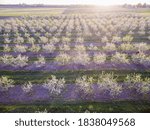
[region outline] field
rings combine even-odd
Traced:
[[[44,7],[34,7],[26,8],[12,7],[14,8],[0,6],[0,112],[150,112],[150,14],[150,9],[129,9],[116,7],[106,8],[102,7],[80,6]]]

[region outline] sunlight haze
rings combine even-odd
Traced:
[[[63,5],[78,4],[86,4],[90,5],[88,4],[97,5],[118,5],[127,3],[130,4],[144,3],[148,3],[149,5],[150,1],[150,0],[143,0],[145,1],[141,0],[103,0],[105,1],[101,0],[0,0],[0,4],[23,4],[21,3],[30,4],[45,4],[54,5],[52,4],[57,5]]]

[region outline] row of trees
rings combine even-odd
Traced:
[[[137,54],[130,55],[124,54],[126,53],[121,53],[117,52],[110,57],[111,56],[104,54],[106,53],[96,53],[92,56],[94,57],[90,57],[88,53],[86,53],[83,49],[82,53],[81,51],[77,51],[70,55],[66,53],[62,52],[59,54],[54,58],[54,62],[56,62],[60,65],[77,64],[86,65],[90,63],[94,63],[100,65],[98,64],[102,64],[106,63],[107,60],[108,62],[108,58],[112,63],[119,64],[132,64],[132,63],[136,64],[140,64],[146,66],[150,66],[150,56],[147,55],[141,52]],[[5,54],[5,55],[0,57],[0,62],[4,63],[3,64],[12,66],[17,67],[23,67],[28,65],[29,61],[29,60],[28,56],[25,56],[19,55],[15,57],[14,57],[11,55]],[[41,67],[45,65],[46,64],[46,60],[45,57],[40,55],[34,62],[30,61],[30,65],[31,63],[36,65],[36,67]],[[50,63],[52,63],[51,61]]]
[[[114,43],[107,43],[102,46],[93,45],[92,42],[90,45],[86,46],[83,45],[85,44],[76,44],[75,46],[68,44],[61,44],[57,46],[56,44],[56,46],[53,44],[46,44],[42,45],[42,46],[37,44],[33,44],[30,46],[23,45],[17,44],[12,47],[7,44],[3,46],[3,52],[15,52],[19,53],[32,52],[39,53],[37,52],[53,53],[55,51],[65,51],[63,52],[72,51],[80,51],[84,50],[84,51],[88,50],[93,51],[109,52],[116,51],[120,52],[131,51],[142,52],[149,51],[150,49],[150,45],[146,43],[138,43],[134,44],[128,43],[123,43],[119,45],[117,45]]]
[[[119,79],[115,77],[113,73],[104,73],[103,71],[103,73],[99,75],[97,80],[96,80],[92,77],[83,76],[78,78],[75,80],[76,90],[79,92],[85,93],[86,95],[88,94],[92,94],[94,91],[93,84],[97,84],[97,88],[102,92],[109,91],[110,95],[113,96],[113,97],[118,95],[123,92],[123,91],[124,87],[125,89],[134,89],[139,93],[145,94],[149,94],[150,90],[150,78],[145,78],[143,79],[140,74],[135,74],[127,75],[123,82],[124,83],[119,83],[118,80]],[[52,75],[51,78],[46,80],[42,85],[44,88],[48,90],[51,95],[55,95],[59,96],[66,88],[67,87],[66,82],[64,78],[56,78],[56,76]],[[15,87],[14,82],[15,84],[14,80],[7,78],[9,77],[2,76],[0,79],[0,90],[2,91],[6,91],[13,87]],[[23,90],[24,91],[28,93],[28,92],[32,91],[34,85],[30,82],[26,82],[21,86]]]

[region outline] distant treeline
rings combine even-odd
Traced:
[[[39,7],[44,8],[42,7],[48,8],[46,7],[51,8],[66,8],[67,7],[78,8],[93,7],[98,7],[100,6],[92,5],[51,5],[37,4],[27,5],[29,4],[8,4],[6,5],[0,4],[0,8],[29,8],[27,7],[36,8],[38,7],[41,8]],[[150,4],[145,3],[141,4],[143,3],[139,3],[135,5],[131,4],[117,5],[113,7],[117,7],[132,8],[150,8]],[[103,7],[102,5],[101,7]]]
[[[50,5],[36,4],[29,5],[25,4],[12,4],[14,5],[10,4],[11,5],[7,4],[7,5],[0,4],[0,8],[30,8],[28,7],[34,8],[41,7],[41,8],[45,7],[54,8],[60,8],[69,7],[69,5]]]
[[[139,3],[135,5],[128,4],[124,4],[123,7],[128,8],[150,8],[150,4],[144,3],[145,4]]]

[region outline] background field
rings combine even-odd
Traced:
[[[67,14],[73,14],[82,13],[86,14],[86,13],[90,14],[94,13],[98,13],[105,12],[103,13],[110,12],[128,12],[139,13],[143,15],[150,15],[150,11],[149,8],[141,9],[126,8],[118,7],[109,7],[109,8],[93,6],[62,6],[38,7],[28,7],[10,6],[4,6],[0,5],[0,15],[1,17],[5,17],[12,16],[10,17],[19,16],[28,16],[37,15],[42,16],[46,15],[46,16],[50,15]]]

